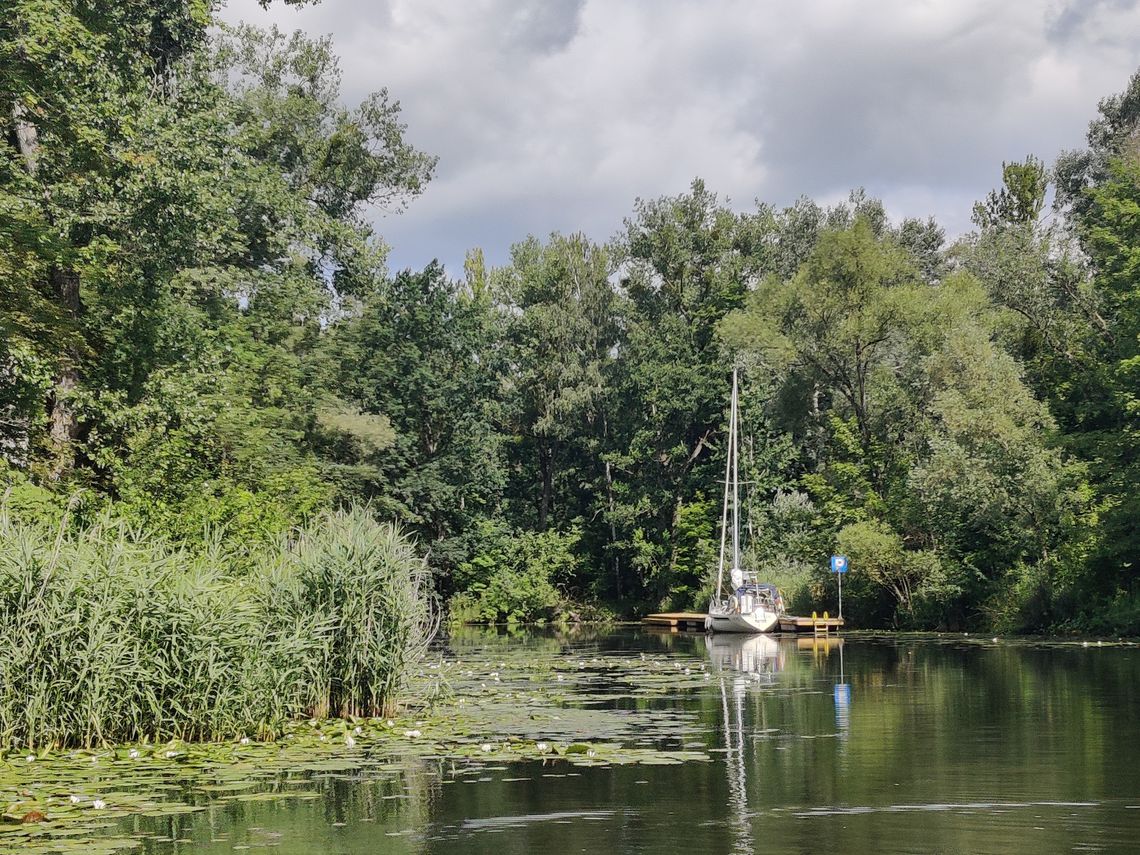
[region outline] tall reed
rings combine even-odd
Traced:
[[[308,664],[309,686],[306,706],[313,717],[389,715],[411,666],[423,653],[439,622],[426,561],[417,555],[411,542],[392,524],[377,525],[366,510],[356,509],[328,513],[317,523],[300,532],[267,577],[268,607],[283,627],[297,626],[299,622],[313,622],[321,627],[319,654]]]
[[[429,639],[434,613],[424,562],[394,526],[378,524],[364,510],[328,514],[278,548],[240,561],[218,542],[190,553],[109,520],[81,532],[16,523],[0,510],[0,748],[64,745],[95,746],[119,741],[223,739],[239,735],[272,736],[291,718],[315,713],[368,714],[391,711],[409,667]]]

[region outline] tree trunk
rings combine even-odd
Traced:
[[[618,600],[620,600],[622,593],[620,565],[620,557],[616,549],[616,540],[615,505],[613,488],[612,465],[608,459],[605,463],[605,475],[609,518],[610,547],[613,552],[613,566],[615,585],[615,593]]]
[[[540,440],[539,449],[539,458],[541,477],[541,495],[539,509],[539,530],[546,530],[549,513],[552,507],[553,479],[553,449],[551,444]]]
[[[35,176],[38,171],[38,160],[39,148],[37,128],[26,119],[26,111],[22,104],[15,102],[12,109],[12,116],[18,148],[25,162],[25,167],[30,175]]]
[[[62,353],[59,362],[60,367],[50,399],[50,438],[54,453],[50,474],[53,479],[63,478],[74,466],[75,456],[73,444],[78,432],[78,421],[72,399],[77,388],[79,378],[76,353]],[[37,127],[28,119],[26,108],[17,101],[12,106],[12,118],[17,144],[28,174],[34,178],[38,176],[40,150]],[[50,285],[67,318],[76,319],[81,311],[79,275],[74,269],[53,265],[49,274]],[[45,190],[43,194],[45,208],[49,208],[50,194]],[[46,210],[47,218],[51,222],[50,210]]]
[[[50,416],[50,437],[55,459],[50,472],[52,479],[58,479],[69,473],[74,466],[75,456],[73,445],[78,433],[78,420],[72,399],[78,386],[79,376],[73,353],[64,353],[61,361],[52,396]],[[79,276],[75,271],[53,267],[50,274],[51,281],[59,301],[70,317],[77,317],[80,309],[79,294]]]

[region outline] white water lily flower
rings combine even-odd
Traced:
[[[493,750],[493,746],[489,743],[485,743],[481,745],[481,749],[484,753],[488,753]]]
[[[92,804],[94,809],[100,810],[106,808],[106,802],[101,799],[95,799]]]
[[[36,761],[36,755],[34,754],[29,754],[28,756],[23,759],[27,760],[30,763],[35,763]]]
[[[354,729],[354,733],[357,735],[362,735],[363,731],[362,727],[357,725]]]
[[[320,734],[319,736],[319,740],[322,741],[326,741],[326,737],[324,734]]]
[[[349,748],[353,748],[356,744],[355,738],[354,740],[352,736],[347,736],[345,742],[346,746]]]
[[[136,749],[131,749],[128,753],[128,757],[131,759],[136,759],[140,756],[140,752]]]
[[[79,804],[82,800],[82,796],[72,794],[69,799],[72,804]]]
[[[386,720],[386,726],[390,728],[394,726],[395,722],[391,719]]]
[[[549,751],[550,747],[547,743],[543,742],[538,742],[535,747],[537,751],[541,753],[545,753]]]
[[[404,731],[404,737],[414,738],[418,737],[422,734],[420,730],[416,729],[417,730],[408,730]]]
[[[589,748],[586,753],[587,757],[592,757],[596,756],[596,752],[593,748]]]
[[[240,744],[244,745],[248,745],[251,741],[249,737],[242,737],[240,740]]]
[[[560,674],[556,678],[558,682],[560,682],[564,681],[564,676]]]

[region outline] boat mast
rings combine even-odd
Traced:
[[[731,430],[732,434],[731,445],[731,456],[733,496],[733,569],[740,569],[739,538],[739,488],[737,439],[738,429],[738,368],[734,365],[733,377]]]
[[[730,485],[732,474],[732,462],[734,454],[735,420],[735,399],[733,398],[730,408],[730,419],[726,460],[726,466],[724,499],[722,513],[720,549],[719,554],[716,599],[719,603],[721,598],[725,559]],[[734,384],[735,382],[735,368],[734,370]]]

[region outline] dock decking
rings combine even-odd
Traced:
[[[680,630],[689,630],[704,631],[706,614],[702,613],[680,612],[673,613],[658,613],[647,615],[642,622],[647,625],[670,628],[675,631]]]
[[[843,626],[844,622],[841,618],[831,617],[825,612],[822,617],[814,614],[809,617],[786,615],[780,619],[780,631],[788,633],[812,633],[816,635],[827,634],[837,631]],[[702,613],[682,612],[648,614],[641,622],[649,626],[668,628],[674,631],[704,631],[706,614]]]
[[[827,634],[840,629],[844,623],[843,618],[831,617],[825,612],[821,618],[814,613],[809,617],[786,615],[780,619],[780,627],[782,632],[792,632],[796,633],[809,632],[816,634]]]

